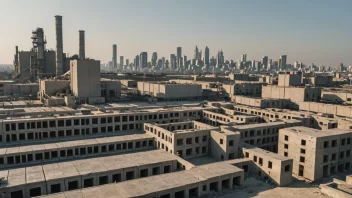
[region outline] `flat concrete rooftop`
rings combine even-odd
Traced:
[[[303,134],[314,137],[325,137],[335,135],[339,135],[352,133],[352,130],[342,129],[338,129],[320,130],[306,127],[298,126],[297,127],[293,127],[281,129],[282,130],[287,131],[293,133],[300,134],[298,133]]]
[[[243,130],[256,128],[271,127],[280,125],[284,125],[287,123],[283,122],[272,122],[268,123],[258,123],[254,124],[238,125],[229,127],[230,129],[231,131],[231,129],[236,130]]]
[[[229,164],[225,162],[219,162],[217,163],[209,164],[195,167],[189,170],[176,172],[127,181],[119,183],[114,184],[110,184],[89,188],[72,191],[65,192],[44,196],[41,197],[45,198],[65,198],[78,197],[82,198],[99,197],[117,197],[121,198],[134,197],[147,197],[155,193],[164,191],[165,192],[174,189],[179,189],[188,185],[197,184],[197,183],[206,181],[210,179],[217,178],[227,175],[236,173],[241,174],[243,170]]]
[[[0,151],[0,155],[12,155],[21,154],[25,152],[29,152],[34,151],[36,152],[49,150],[55,150],[75,147],[82,146],[92,146],[101,144],[112,143],[128,141],[138,140],[142,140],[150,138],[154,138],[153,137],[147,134],[133,134],[129,135],[113,136],[107,137],[90,139],[86,139],[70,141],[59,142],[55,143],[43,144],[36,144],[25,146],[14,147],[6,148],[1,148]]]
[[[118,170],[159,163],[176,160],[178,159],[178,157],[161,150],[152,150],[154,151],[149,151],[127,154],[95,158],[78,160],[35,166],[0,171],[0,176],[5,178],[1,185],[2,188],[6,188],[28,184],[72,177],[79,176],[83,176],[88,174],[105,172]]]

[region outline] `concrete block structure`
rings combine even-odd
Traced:
[[[343,105],[327,104],[315,102],[299,102],[299,110],[304,111],[318,113],[329,114],[342,117],[348,118],[352,118],[352,107],[347,105]]]
[[[302,73],[298,72],[300,73],[283,73],[278,75],[278,86],[282,87],[297,86],[301,86],[303,82],[303,78]]]
[[[321,180],[323,178],[334,174],[338,172],[343,172],[351,170],[351,162],[352,158],[351,153],[351,143],[352,133],[350,130],[334,129],[320,131],[315,129],[303,127],[293,127],[289,128],[281,129],[279,133],[279,154],[286,157],[293,158],[293,173],[298,176],[303,177],[311,181]]]
[[[199,122],[195,121],[188,121],[186,122],[182,122],[166,124],[144,124],[144,129],[147,134],[153,135],[156,139],[156,147],[170,153],[178,156],[184,159],[186,159],[208,155],[210,150],[209,147],[210,135],[210,131],[218,128]]]
[[[341,103],[352,104],[352,93],[347,89],[342,89],[332,88],[330,89],[323,89],[321,95],[321,99],[326,102],[339,103]]]
[[[333,76],[327,75],[328,76],[323,75],[325,76],[317,75],[319,76],[310,77],[306,77],[303,79],[303,83],[306,84],[315,86],[328,87],[332,86],[334,85],[333,80]]]
[[[249,81],[235,81],[237,82],[233,84],[223,83],[221,87],[230,99],[232,95],[236,95],[253,96],[257,96],[257,97],[261,96],[262,92],[262,86],[267,84],[265,83]]]
[[[209,195],[212,191],[219,192],[225,189],[231,189],[235,186],[239,186],[243,184],[244,178],[243,170],[224,162],[213,163],[213,164],[199,166],[189,170],[166,174],[123,182],[115,184],[111,184],[85,189],[53,195],[44,196],[41,198],[67,197],[72,196],[78,196],[84,198],[95,196],[115,196],[123,198],[132,197],[161,197],[180,198],[201,197]]]
[[[240,134],[237,132],[228,131],[224,130],[214,130],[210,131],[210,156],[217,160],[222,160],[220,161],[235,159],[238,154],[238,146],[240,142]]]
[[[105,102],[103,98],[101,98],[100,70],[100,61],[88,59],[83,60],[72,60],[70,63],[70,78],[72,93],[82,103],[94,103],[98,102],[103,103]]]
[[[203,116],[202,121],[207,124],[214,126],[227,125],[247,124],[257,123],[262,121],[262,119],[257,116],[243,115],[231,115],[219,113],[208,110],[204,110],[203,112]]]
[[[237,104],[256,107],[264,109],[265,108],[276,108],[283,109],[290,108],[291,104],[291,103],[289,99],[283,99],[263,98],[256,98],[241,96],[233,95],[230,100],[236,104]]]
[[[34,165],[37,164],[70,159],[70,160],[96,156],[118,154],[134,151],[146,150],[154,148],[154,138],[146,134],[127,134],[122,136],[115,136],[91,139],[87,139],[44,144],[38,145],[30,145],[17,147],[3,148],[0,149],[0,169],[10,167]]]
[[[284,186],[292,183],[292,174],[293,160],[287,157],[281,156],[277,154],[255,147],[247,144],[242,143],[240,146],[241,152],[241,156],[252,160],[255,166],[250,170],[253,172],[257,171],[258,175],[270,177],[273,182],[279,186]]]
[[[321,88],[317,87],[284,87],[271,85],[267,85],[262,87],[262,98],[283,99],[287,99],[291,100],[293,104],[291,108],[294,109],[298,109],[299,107],[299,102],[307,101],[316,102],[320,100],[321,98]]]
[[[266,123],[253,124],[233,126],[227,127],[225,126],[221,127],[221,131],[230,131],[234,132],[239,133],[241,138],[241,142],[248,144],[267,150],[267,151],[278,152],[278,133],[280,129],[288,127],[297,126],[301,125],[301,121],[287,121],[285,122],[281,121],[276,122]]]
[[[37,143],[44,140],[48,142],[51,141],[56,141],[57,138],[69,140],[85,137],[93,137],[115,135],[126,133],[126,132],[143,131],[143,124],[147,122],[167,123],[184,121],[189,119],[196,120],[201,120],[203,107],[186,107],[162,108],[158,107],[133,111],[111,110],[107,112],[97,111],[91,111],[86,109],[80,110],[75,110],[68,107],[58,108],[60,107],[50,108],[36,108],[32,109],[28,108],[24,109],[26,112],[20,112],[13,114],[13,110],[11,116],[5,115],[5,119],[0,122],[0,147],[14,145]]]
[[[112,156],[70,161],[44,165],[23,168],[4,170],[0,171],[0,175],[6,178],[7,183],[2,185],[2,192],[6,194],[9,198],[32,197],[84,188],[111,183],[115,183],[128,180],[167,173],[175,172],[178,168],[182,168],[182,165],[178,165],[177,156],[170,155],[163,151],[148,151],[116,156]],[[235,172],[241,171],[237,168]]]
[[[143,82],[139,81],[137,86],[139,91],[142,96],[148,96],[156,98],[162,100],[186,100],[184,99],[193,100],[197,100],[201,99],[202,93],[202,86],[199,84],[181,84],[165,82],[161,82],[157,83],[153,82]]]

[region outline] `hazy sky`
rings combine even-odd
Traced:
[[[247,59],[260,60],[262,56],[266,55],[273,59],[277,59],[282,54],[287,54],[289,63],[296,61],[301,61],[307,64],[311,63],[336,66],[341,62],[347,65],[352,65],[352,0],[242,0],[179,0],[175,1],[167,0],[45,0],[0,0],[0,63],[12,63],[16,44],[20,50],[29,50],[31,46],[31,31],[38,27],[43,28],[47,39],[47,48],[55,49],[55,15],[63,15],[63,30],[64,52],[71,54],[78,54],[78,30],[86,30],[86,56],[106,62],[112,59],[112,44],[116,43],[118,47],[118,56],[123,55],[132,61],[134,56],[142,51],[147,51],[149,58],[154,51],[158,52],[159,57],[164,56],[168,58],[170,53],[176,53],[176,46],[182,46],[183,54],[192,57],[195,44],[204,51],[205,46],[209,46],[211,56],[215,56],[218,49],[223,49],[225,59],[239,60],[242,53],[247,53]]]

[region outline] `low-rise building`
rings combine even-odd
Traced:
[[[247,144],[241,143],[240,146],[241,152],[241,156],[252,160],[254,164],[255,170],[250,170],[253,172],[257,172],[257,174],[263,177],[269,177],[276,185],[280,186],[284,186],[292,183],[292,172],[293,160],[290,158],[278,155],[278,154],[267,151]]]
[[[351,144],[352,132],[348,130],[337,129],[321,130],[303,127],[292,127],[290,128],[285,128],[280,130],[279,135],[279,154],[286,157],[293,158],[293,174],[307,179],[311,181],[315,181],[339,172],[351,171],[352,158],[351,151]]]
[[[199,84],[183,84],[164,82],[159,82],[157,83],[153,82],[149,82],[139,81],[137,86],[139,91],[142,96],[149,96],[155,98],[159,100],[197,100],[201,99],[202,95],[202,86]]]

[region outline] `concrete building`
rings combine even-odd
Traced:
[[[315,86],[328,87],[329,87],[334,85],[333,80],[333,76],[328,76],[316,75],[318,76],[310,77],[305,77],[303,80],[303,84],[307,84]]]
[[[5,148],[0,148],[1,157],[0,158],[0,168],[13,168],[17,166],[32,165],[51,162],[50,163],[62,160],[73,160],[91,157],[96,157],[104,155],[110,155],[152,149],[154,148],[154,138],[146,134],[125,134],[127,135],[119,136],[103,137],[99,138],[82,140],[75,140],[57,143],[49,143],[42,145],[25,145],[17,147]],[[62,137],[61,131],[59,138]]]
[[[206,124],[194,121],[189,121],[187,122],[182,122],[166,124],[144,124],[144,129],[146,133],[151,135],[156,138],[156,147],[170,153],[178,156],[185,159],[208,155],[210,150],[209,148],[210,136],[210,131],[218,128]]]
[[[254,82],[244,81],[236,81],[236,83],[234,84],[223,83],[222,86],[221,86],[226,93],[229,98],[231,98],[232,95],[236,95],[253,96],[260,97],[262,94],[262,86],[267,84],[265,83]]]
[[[319,130],[303,127],[293,127],[291,128],[281,129],[279,133],[279,154],[286,157],[293,158],[293,174],[307,179],[313,181],[320,180],[324,177],[332,175],[338,172],[351,171],[351,162],[352,158],[351,153],[351,144],[352,132],[348,130],[335,129],[325,130]]]
[[[292,109],[298,109],[299,107],[299,103],[305,101],[309,101],[316,102],[320,100],[321,98],[321,88],[317,87],[283,87],[277,86],[267,85],[262,87],[262,98],[284,99],[288,99],[291,100],[292,104]]]
[[[343,105],[327,104],[315,102],[299,102],[299,110],[304,111],[318,113],[328,114],[342,117],[351,118],[352,116],[352,109],[351,107],[347,105]]]
[[[233,95],[230,100],[236,104],[237,104],[255,107],[264,109],[267,108],[276,108],[283,109],[290,108],[291,104],[290,100],[288,99],[281,99],[261,98],[256,98],[243,96]]]
[[[138,90],[142,96],[148,96],[162,100],[197,100],[201,99],[202,93],[202,89],[201,85],[197,84],[182,84],[163,82],[156,83],[154,82],[141,82],[139,81],[137,87],[138,85]]]
[[[254,116],[246,115],[235,115],[227,114],[224,112],[214,112],[210,110],[203,110],[203,114],[202,121],[203,122],[210,125],[214,126],[229,125],[246,124],[250,124],[262,122],[262,119],[258,116],[252,115]]]
[[[270,178],[276,185],[280,186],[284,186],[292,183],[292,175],[293,159],[286,157],[273,153],[267,151],[247,144],[242,143],[240,146],[241,151],[241,156],[252,160],[255,165],[255,169],[257,170],[258,175],[262,176],[266,176]]]
[[[286,72],[284,73],[280,73],[278,76],[278,86],[284,87],[295,86],[301,86],[303,83],[303,74],[300,72],[296,73],[290,72]]]
[[[212,192],[220,192],[225,189],[231,189],[235,186],[239,186],[243,184],[244,180],[244,174],[243,170],[236,167],[225,162],[219,162],[217,163],[209,164],[196,167],[189,170],[168,174],[163,174],[152,177],[143,178],[116,184],[111,184],[69,192],[61,193],[54,195],[42,196],[48,198],[53,198],[57,196],[63,197],[72,195],[84,198],[101,195],[106,196],[115,196],[123,198],[132,197],[161,197],[180,198],[201,197],[209,195]],[[146,193],[144,189],[150,189]]]
[[[150,151],[123,155],[102,157],[79,160],[74,160],[70,162],[62,162],[23,168],[4,170],[0,171],[0,175],[6,178],[7,183],[6,187],[2,187],[2,192],[8,194],[9,198],[32,197],[84,188],[111,183],[117,183],[123,181],[167,173],[175,172],[179,166],[182,170],[182,165],[178,165],[178,157],[166,153],[162,151]]]
[[[321,95],[321,99],[326,102],[333,103],[341,103],[352,104],[352,92],[349,90],[351,89],[339,88],[332,88],[328,89],[323,89]]]
[[[126,106],[118,107],[120,108],[98,111],[93,111],[85,109],[75,110],[68,107],[42,108],[44,109],[36,108],[32,109],[28,108],[24,109],[29,113],[24,113],[21,111],[17,113],[12,111],[7,114],[0,123],[0,147],[5,146],[36,143],[45,140],[46,142],[55,141],[58,137],[61,140],[70,140],[85,137],[94,137],[123,134],[123,133],[140,132],[143,130],[143,124],[146,122],[152,122],[167,123],[184,121],[188,119],[197,120],[201,119],[201,113],[203,108],[199,107],[175,108],[170,109],[166,108],[151,108],[140,110],[132,110],[126,111]]]
[[[70,74],[70,85],[72,90],[72,94],[77,98],[80,103],[94,103],[98,102],[102,103],[106,101],[101,97],[100,72],[100,61],[93,60],[89,59],[83,60],[75,60],[71,61]]]
[[[265,150],[277,153],[278,151],[278,144],[279,130],[284,128],[296,126],[300,126],[302,122],[298,121],[284,120],[286,121],[282,121],[267,123],[263,123],[243,125],[233,126],[228,127],[224,126],[221,127],[221,131],[230,131],[239,133],[241,138],[241,142],[255,146],[259,148],[265,149]]]

